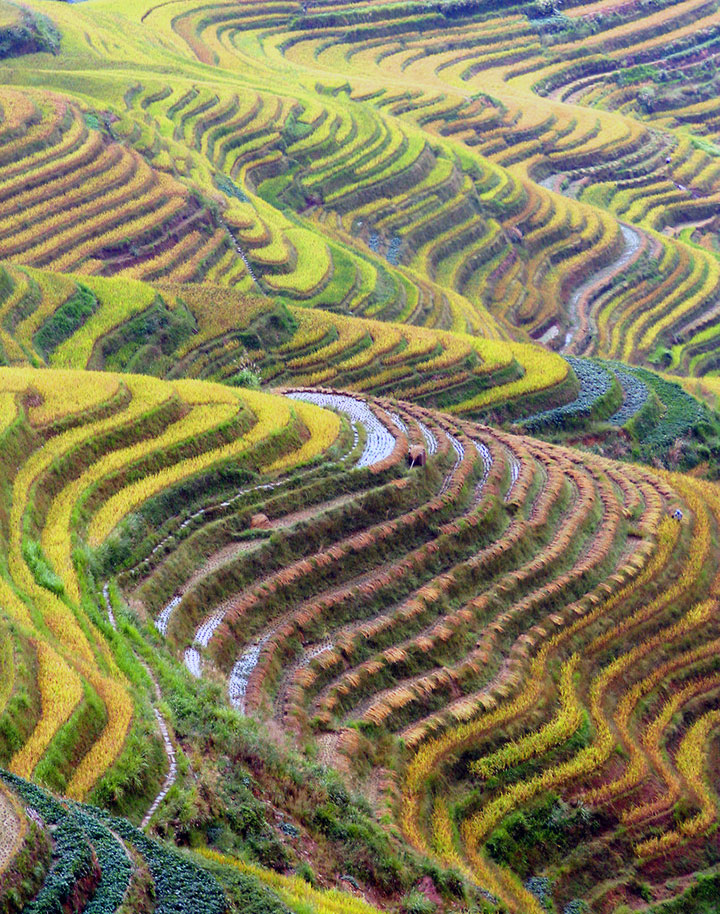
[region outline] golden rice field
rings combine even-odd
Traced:
[[[631,914],[712,914],[720,897],[720,673],[720,412],[720,6],[717,0],[559,2],[272,0],[24,2],[0,2],[0,914]]]

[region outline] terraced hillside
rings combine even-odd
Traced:
[[[598,911],[633,897],[633,885],[646,885],[650,898],[665,893],[680,873],[697,867],[697,854],[712,854],[706,836],[716,808],[704,784],[707,739],[713,725],[715,585],[698,585],[704,564],[713,578],[717,494],[712,485],[616,465],[407,406],[373,413],[345,395],[301,390],[291,396],[338,408],[366,430],[365,444],[354,449],[358,468],[343,487],[309,485],[265,494],[267,544],[238,541],[237,519],[219,519],[172,541],[168,530],[137,553],[120,579],[133,605],[145,609],[193,676],[223,676],[230,702],[305,739],[315,733],[323,760],[361,777],[378,810],[400,808],[403,829],[420,850],[435,854],[515,911],[540,911],[536,883],[563,904],[588,896]],[[419,498],[417,475],[382,483],[409,441],[423,442],[432,455]],[[621,880],[604,861],[636,857]],[[515,809],[530,804],[535,832]],[[680,505],[688,518],[682,525],[666,516]],[[680,725],[675,712],[687,703],[694,709]],[[355,490],[361,478],[374,479],[371,489]],[[533,883],[534,865],[545,874]]]
[[[170,378],[193,377],[239,385],[332,385],[372,394],[390,396],[468,417],[515,421],[522,428],[544,436],[570,433],[584,440],[602,440],[605,452],[686,467],[720,456],[720,426],[710,411],[673,383],[649,371],[613,362],[558,355],[536,346],[330,313],[208,284],[149,284],[135,280],[67,275],[6,265],[0,275],[0,354],[7,364],[146,372]]]
[[[236,382],[251,375],[276,386],[290,380],[301,383],[337,383],[371,391],[391,390],[399,396],[455,406],[464,411],[517,401],[520,412],[535,403],[559,403],[572,398],[579,384],[566,360],[535,346],[344,315],[282,303],[270,298],[210,284],[149,284],[136,280],[61,274],[7,265],[0,275],[0,341],[5,364],[140,371],[174,377],[197,377]]]
[[[95,591],[92,573],[78,555],[80,532],[92,542],[103,540],[123,519],[151,497],[164,493],[167,511],[177,510],[171,496],[187,499],[200,478],[206,486],[211,471],[217,488],[232,486],[235,479],[249,478],[261,468],[278,471],[312,459],[332,444],[339,432],[337,419],[305,405],[280,404],[267,395],[193,381],[164,382],[140,376],[15,369],[2,369],[4,476],[3,538],[7,575],[1,582],[4,615],[18,640],[18,663],[5,629],[3,700],[5,720],[0,758],[15,774],[40,781],[78,800],[87,796],[124,751],[131,759],[135,741],[153,731],[152,719],[134,714],[140,686],[128,663],[107,640],[96,609],[88,614],[88,596]]]
[[[558,11],[550,4],[495,10],[482,3],[432,6],[326,3],[297,8],[286,4],[131,4],[121,14],[100,0],[80,9],[51,8],[65,41],[60,58],[16,58],[2,105],[9,113],[4,139],[6,229],[0,253],[24,263],[174,281],[205,280],[365,316],[524,339],[529,335],[565,350],[660,364],[682,373],[703,374],[715,366],[718,275],[713,223],[718,190],[712,130],[712,78],[718,14],[710,0],[643,5],[598,3]],[[116,79],[108,81],[102,67],[110,55]]]
[[[203,867],[188,854],[179,854],[152,840],[125,821],[88,805],[60,802],[33,785],[8,773],[0,774],[0,794],[16,816],[16,844],[0,877],[13,893],[10,910],[43,911],[68,908],[98,912],[153,910],[181,914],[199,909],[213,914],[228,911],[228,901],[259,904],[286,910],[310,905],[337,914],[350,910],[368,914],[378,914],[377,909],[367,904],[347,902],[330,892],[314,889],[301,879],[282,876],[217,854],[208,854]],[[22,878],[30,862],[34,867],[32,884]]]
[[[561,901],[592,883],[600,908],[632,891],[632,878],[606,880],[592,868],[598,843],[614,847],[618,821],[632,822],[636,878],[663,892],[670,874],[656,863],[675,845],[704,847],[714,819],[710,794],[702,792],[705,741],[712,721],[712,674],[697,676],[715,655],[708,634],[715,604],[702,589],[703,566],[713,567],[717,495],[710,484],[617,464],[403,403],[359,399],[315,388],[290,390],[284,400],[201,381],[166,382],[130,375],[4,368],[7,578],[4,584],[6,614],[3,765],[72,797],[120,801],[118,778],[133,778],[138,751],[152,764],[156,779],[124,805],[149,821],[180,774],[200,747],[186,730],[177,750],[170,734],[185,727],[180,705],[166,718],[158,706],[147,664],[178,662],[225,693],[229,704],[301,739],[316,739],[321,760],[360,780],[377,810],[398,810],[405,833],[421,851],[435,855],[505,904],[531,911],[537,904],[508,869],[497,829],[518,803],[546,797],[553,788],[573,804],[582,796],[590,819],[574,837],[590,844],[552,886]],[[645,726],[654,688],[678,680],[674,709],[697,698],[706,709],[686,731],[661,704]],[[671,762],[651,753],[650,734],[680,742]],[[424,446],[429,465],[408,469],[405,458],[410,444]],[[324,831],[322,822],[304,811],[292,828]],[[678,801],[687,804],[682,824],[664,818]],[[630,755],[626,766],[615,763],[615,739]],[[358,865],[357,875],[383,884],[383,877]],[[685,523],[661,519],[680,505]]]
[[[717,96],[718,0],[515,4],[468,0],[426,3],[194,0],[64,3],[0,4],[0,914],[182,914],[199,911],[253,914],[460,914],[694,913],[716,911],[720,888],[718,841],[718,545],[720,532],[719,267]]]

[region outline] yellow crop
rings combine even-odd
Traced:
[[[479,759],[472,763],[471,768],[476,775],[487,778],[500,771],[543,753],[556,744],[567,739],[580,725],[582,718],[581,708],[574,690],[572,680],[578,665],[578,658],[575,654],[569,661],[563,664],[559,688],[560,710],[554,719],[540,730],[534,732],[518,740],[507,743],[491,755]]]
[[[124,686],[117,680],[86,669],[86,677],[102,700],[106,708],[107,722],[102,734],[85,755],[76,769],[66,789],[67,795],[74,799],[80,800],[84,799],[100,777],[111,766],[122,750],[132,720],[134,708],[132,699]]]
[[[166,469],[126,487],[108,500],[93,517],[88,530],[88,542],[95,547],[104,540],[120,520],[140,504],[163,489],[183,479],[207,469],[213,465],[240,456],[269,435],[289,422],[291,417],[289,402],[251,391],[243,391],[242,398],[256,415],[257,421],[249,432],[235,441],[195,457],[183,460]],[[203,425],[202,415],[196,415],[194,421],[200,429]]]
[[[286,274],[276,274],[266,280],[271,287],[277,291],[296,292],[306,297],[319,289],[331,271],[332,261],[327,244],[313,233],[300,229],[286,231],[286,236],[297,252],[297,263],[295,269]]]
[[[37,682],[41,701],[41,716],[39,721],[25,745],[12,759],[9,768],[16,774],[27,779],[31,778],[34,770],[58,729],[67,721],[83,697],[83,688],[79,677],[62,658],[59,654],[43,641],[37,640],[33,642],[37,654],[38,668]]]
[[[11,392],[4,392],[0,394],[0,433],[5,430],[11,425],[18,415],[18,407],[15,394]]]
[[[294,466],[298,466],[310,461],[328,449],[336,440],[340,431],[340,419],[337,414],[329,410],[321,409],[312,404],[301,401],[294,401],[293,408],[297,413],[310,433],[310,437],[298,450],[292,451],[277,460],[265,468],[266,473]]]
[[[523,376],[519,379],[497,387],[488,388],[469,400],[449,408],[449,412],[460,413],[483,408],[512,399],[531,392],[544,390],[558,384],[568,375],[568,363],[557,354],[525,344],[515,343],[505,344],[524,370]]]
[[[337,890],[320,890],[312,888],[308,882],[297,876],[286,876],[264,868],[206,849],[201,849],[200,853],[213,862],[232,867],[256,878],[272,889],[287,906],[298,914],[306,914],[309,910],[321,914],[378,914],[378,909],[361,899]]]
[[[73,336],[59,346],[52,355],[51,363],[55,366],[70,366],[76,368],[83,368],[87,366],[94,345],[97,338],[133,315],[147,308],[155,298],[155,291],[145,284],[128,279],[110,279],[86,276],[82,280],[96,295],[100,303],[100,307]]]
[[[96,461],[85,472],[66,487],[52,503],[43,532],[42,543],[44,551],[65,583],[68,595],[78,603],[80,599],[79,586],[75,577],[72,560],[71,517],[81,494],[104,477],[134,463],[151,452],[160,452],[182,441],[188,441],[231,420],[237,411],[237,403],[203,404],[194,406],[188,415],[171,424],[164,432],[154,438],[146,438],[132,446],[113,451]]]

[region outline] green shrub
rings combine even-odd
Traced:
[[[261,380],[258,373],[249,368],[245,368],[240,371],[225,381],[232,386],[248,388],[255,390],[259,389],[261,385]]]
[[[437,908],[437,904],[419,890],[414,889],[402,898],[401,904],[402,910],[409,914],[434,914]]]
[[[18,22],[12,24],[0,29],[0,59],[5,59],[26,54],[41,52],[57,53],[60,48],[60,34],[52,22],[45,16],[27,11],[23,11]]]
[[[54,312],[35,334],[33,341],[36,349],[46,358],[62,343],[73,335],[95,312],[99,306],[98,300],[90,289],[83,285],[79,285],[76,292]]]
[[[38,585],[47,589],[59,596],[64,594],[64,585],[61,579],[53,569],[45,555],[39,542],[26,538],[23,542],[23,557],[34,576]]]

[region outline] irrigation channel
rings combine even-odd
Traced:
[[[645,245],[645,236],[637,228],[621,223],[620,228],[624,243],[622,252],[615,260],[593,273],[590,277],[575,288],[568,302],[568,313],[569,325],[560,351],[564,353],[577,351],[577,347],[583,340],[576,340],[577,333],[581,329],[580,312],[581,302],[590,300],[594,293],[599,293],[639,257]],[[553,174],[539,182],[540,186],[552,192],[573,200],[578,199],[571,193],[565,193],[562,188],[563,180],[566,176],[562,174]],[[547,345],[561,333],[558,324],[552,324],[537,341]],[[583,337],[592,336],[596,331],[594,320],[588,313]]]

